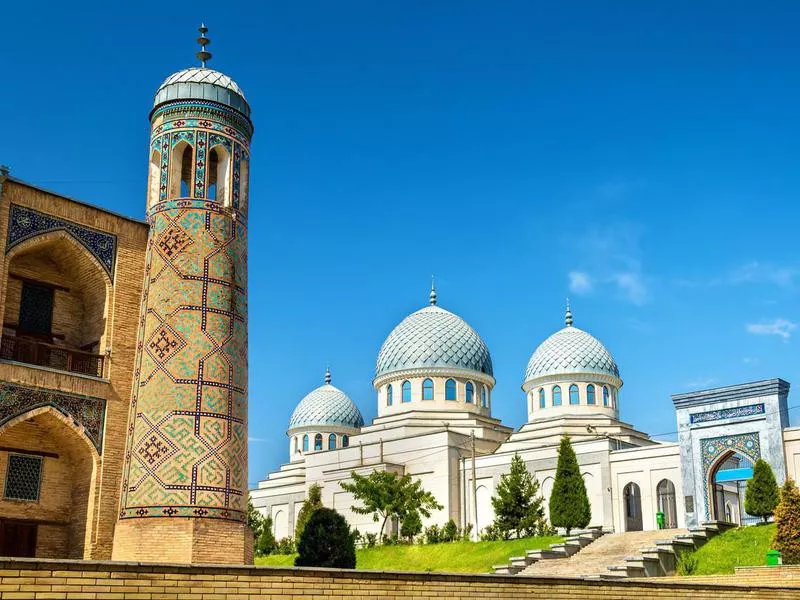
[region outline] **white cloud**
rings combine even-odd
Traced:
[[[763,263],[756,260],[751,260],[734,269],[722,278],[712,280],[712,284],[721,284],[736,285],[752,283],[765,283],[775,285],[781,287],[791,287],[800,274],[800,269],[793,267],[785,266],[781,266],[769,263]]]
[[[587,273],[578,271],[572,271],[568,274],[569,280],[569,289],[571,293],[582,295],[591,292],[593,285],[591,278]]]
[[[789,338],[794,330],[797,328],[797,323],[781,318],[777,318],[771,321],[762,321],[761,323],[747,324],[746,329],[749,333],[757,335],[777,335],[785,340]]]
[[[640,305],[646,302],[648,294],[647,289],[643,281],[640,273],[629,272],[619,273],[614,275],[613,279],[621,293],[631,302],[635,304]]]
[[[269,440],[265,438],[253,437],[248,437],[248,442],[251,443],[265,443],[269,441]]]

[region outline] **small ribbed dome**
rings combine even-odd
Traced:
[[[576,327],[567,326],[549,337],[538,347],[529,360],[525,376],[525,381],[544,376],[553,375],[587,373],[609,375],[619,379],[619,371],[617,365],[612,356],[602,343],[590,334]]]
[[[415,368],[442,367],[475,371],[493,376],[492,362],[488,348],[476,331],[458,316],[435,305],[436,299],[435,292],[432,292],[431,300],[432,304],[407,316],[387,337],[379,352],[376,369],[376,378],[391,372]]]
[[[317,388],[304,397],[294,410],[289,423],[289,430],[301,427],[318,426],[337,426],[358,429],[364,425],[364,420],[358,408],[344,392],[330,384],[330,377],[328,372],[325,384]]]
[[[250,108],[240,87],[228,76],[215,70],[204,67],[193,67],[171,74],[161,85],[155,94],[154,107],[166,102],[181,99],[209,100],[220,103],[235,109],[248,116],[250,115]]]

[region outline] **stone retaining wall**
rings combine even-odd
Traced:
[[[718,600],[722,594],[755,600],[792,599],[800,597],[800,582],[787,582],[785,586],[735,585],[730,582],[710,583],[682,580],[659,580],[606,582],[575,579],[490,575],[471,575],[230,566],[195,566],[32,559],[0,559],[0,597],[4,600],[20,599],[116,599],[229,600],[251,598],[269,598],[274,600],[324,597],[333,600],[379,598],[489,598],[501,600],[543,598],[550,600],[603,599],[639,600],[643,598],[656,599]]]

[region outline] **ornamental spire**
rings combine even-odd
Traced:
[[[196,57],[201,61],[201,65],[204,69],[206,66],[206,61],[211,60],[212,54],[206,50],[206,46],[210,43],[210,39],[206,35],[208,29],[202,22],[201,25],[198,29],[200,35],[197,39],[197,43],[201,45],[201,50],[196,53]]]
[[[329,367],[325,367],[325,384],[330,386],[331,382],[331,368]]]
[[[573,316],[571,312],[569,298],[566,299],[566,304],[565,323],[567,327],[571,327],[573,324]]]
[[[435,287],[435,279],[433,275],[432,274],[432,279],[430,295],[429,294],[430,300],[430,305],[436,305],[437,303],[437,295]]]

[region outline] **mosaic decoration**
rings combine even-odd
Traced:
[[[238,140],[245,134],[226,135],[223,123],[185,116],[171,123],[178,128],[198,124],[194,133],[195,157],[194,198],[169,198],[148,209],[150,227],[145,270],[145,282],[123,480],[120,519],[188,517],[245,521],[247,505],[247,312],[246,215],[204,197],[207,188],[205,162],[210,136],[225,138],[225,146],[241,152]],[[161,125],[155,128],[154,135],[173,128]]]
[[[82,428],[99,453],[102,453],[106,401],[101,398],[68,394],[55,390],[17,385],[0,381],[0,426],[17,417],[35,409],[48,406],[57,410],[69,418]]]
[[[746,406],[696,413],[690,415],[690,423],[702,423],[719,420],[752,416],[765,414],[765,405],[761,403]]]
[[[720,456],[727,452],[732,451],[748,458],[754,462],[761,457],[760,446],[760,440],[758,432],[744,434],[718,437],[700,440],[701,447],[704,481],[708,482],[711,468]],[[706,518],[710,518],[709,485],[703,485]]]
[[[49,232],[62,230],[67,232],[91,253],[96,258],[113,281],[117,244],[117,239],[115,235],[97,230],[24,207],[12,203],[10,210],[6,254],[14,247],[27,239]]]

